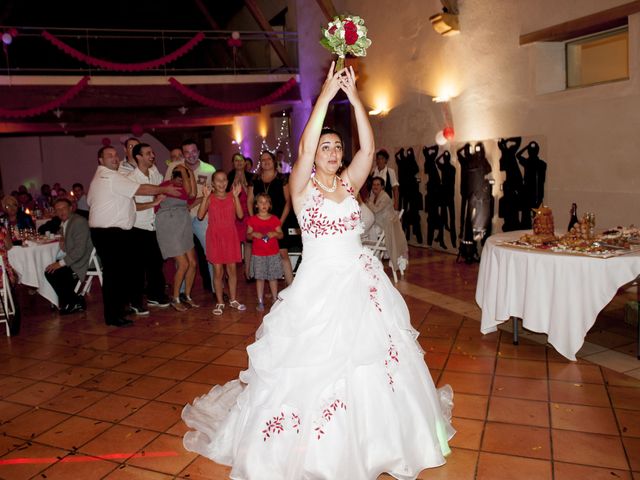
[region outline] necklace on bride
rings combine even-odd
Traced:
[[[335,192],[337,188],[337,175],[333,177],[333,182],[331,187],[329,187],[325,185],[314,175],[313,179],[317,186],[321,187],[320,188],[326,192],[331,193]]]

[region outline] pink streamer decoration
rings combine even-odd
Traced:
[[[146,70],[159,67],[171,62],[182,56],[192,49],[206,37],[201,31],[184,45],[173,52],[165,56],[155,60],[139,63],[119,63],[102,60],[85,54],[77,50],[63,42],[47,31],[43,31],[42,36],[54,45],[72,57],[78,60],[93,66],[102,68],[107,70],[133,72]]]
[[[21,109],[15,110],[0,108],[0,117],[17,118],[23,118],[35,116],[56,109],[69,101],[77,95],[86,87],[91,77],[85,76],[74,86],[72,87],[60,97],[54,100],[38,106],[25,109]]]
[[[181,93],[202,105],[223,110],[237,111],[250,110],[257,108],[272,102],[279,98],[293,88],[297,83],[294,77],[290,79],[276,90],[270,94],[254,101],[233,103],[231,102],[224,102],[208,98],[201,95],[184,85],[174,78],[172,76],[169,80],[170,85]]]

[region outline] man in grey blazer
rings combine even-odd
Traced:
[[[89,266],[89,262],[93,247],[88,223],[86,219],[72,211],[72,202],[68,199],[63,197],[55,200],[54,209],[62,223],[63,237],[61,248],[65,253],[64,257],[46,267],[45,276],[59,296],[60,314],[69,314],[86,310],[86,305],[84,298],[76,294],[74,290],[78,280],[84,280]]]

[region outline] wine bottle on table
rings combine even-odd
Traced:
[[[570,218],[568,226],[568,231],[571,231],[572,227],[579,221],[577,215],[577,204],[573,202],[571,207],[570,214]]]

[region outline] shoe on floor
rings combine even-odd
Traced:
[[[161,298],[157,299],[148,299],[147,301],[147,305],[153,307],[161,308],[165,308],[170,306],[170,299],[168,298]]]
[[[222,304],[216,304],[215,308],[212,311],[213,314],[217,316],[222,315],[225,304],[221,303]]]
[[[178,299],[171,301],[170,306],[174,309],[179,312],[183,312],[188,310],[188,306],[184,303],[183,303]]]
[[[263,302],[258,302],[257,307],[256,305],[256,310],[260,312],[261,312],[265,310],[265,307]]]
[[[121,318],[116,318],[118,319],[110,320],[106,320],[106,324],[110,326],[123,327],[129,327],[133,326],[133,321]]]
[[[150,312],[149,311],[146,307],[142,306],[137,306],[131,305],[130,308],[133,312],[135,315],[142,316],[148,316]]]
[[[197,308],[201,306],[195,302],[190,296],[185,296],[185,299],[180,301],[192,308]]]
[[[246,306],[245,305],[240,303],[236,300],[232,300],[229,304],[230,307],[236,309],[240,311],[242,311],[246,310]]]

